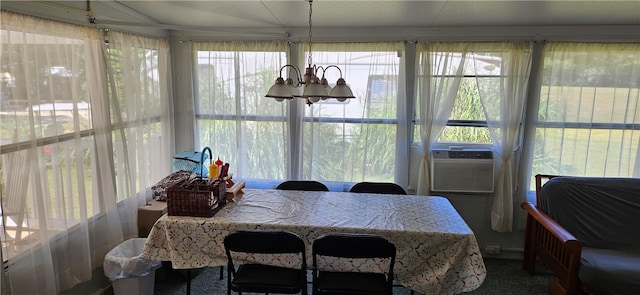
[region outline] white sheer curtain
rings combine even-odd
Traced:
[[[100,151],[106,140],[103,126],[94,125],[94,119],[108,112],[100,102],[106,99],[106,89],[104,65],[101,46],[102,38],[95,29],[69,25],[2,12],[2,44],[9,47],[2,54],[2,63],[8,71],[4,75],[9,77],[8,93],[3,93],[3,111],[8,111],[2,118],[2,172],[5,182],[2,193],[4,235],[8,241],[4,258],[5,273],[11,294],[55,294],[91,277],[92,270],[101,264],[100,255],[104,258],[105,251],[123,240],[122,231],[113,233],[112,227],[119,228],[119,214],[110,214],[116,210],[115,202],[103,202],[99,196],[115,192],[108,176],[112,170],[108,161]],[[4,216],[5,206],[16,202],[20,203],[17,219],[23,221],[14,225],[22,234],[18,236],[11,232],[12,216]],[[92,233],[95,226],[102,226],[110,231],[100,233],[100,243],[96,244]],[[24,176],[18,179],[15,174]]]
[[[479,93],[488,127],[492,138],[494,154],[497,156],[495,177],[496,181],[491,213],[491,227],[498,232],[509,232],[513,231],[514,186],[517,182],[516,168],[513,159],[516,152],[519,148],[519,136],[523,119],[531,65],[532,48],[530,43],[513,42],[507,43],[487,44],[484,50],[476,52],[479,58],[473,59]],[[487,78],[482,75],[484,69],[477,63],[483,55],[489,51],[491,58],[498,58],[500,62],[500,79]]]
[[[399,133],[399,124],[405,124],[406,120],[404,85],[404,59],[401,53],[405,50],[402,42],[365,43],[314,43],[312,47],[312,60],[314,64],[324,67],[335,65],[342,69],[328,68],[324,74],[332,87],[341,75],[357,97],[341,103],[333,99],[318,102],[310,106],[304,105],[302,109],[304,116],[299,135],[302,139],[302,160],[297,178],[318,180],[328,182],[331,190],[348,190],[353,182],[366,181],[375,181],[398,182],[404,180],[395,178],[396,171],[407,170],[406,163],[397,163],[398,153],[408,154],[406,134]],[[300,43],[298,54],[302,69],[307,66],[308,47]],[[337,186],[331,187],[333,181]]]
[[[534,152],[531,175],[540,174],[553,174],[600,177],[640,177],[640,131],[637,127],[640,123],[640,43],[572,43],[550,42],[545,44],[544,51],[545,64],[542,73],[541,92],[533,142]]]
[[[110,68],[111,95],[110,99],[111,121],[114,126],[112,136],[113,153],[118,201],[123,201],[126,208],[137,208],[153,197],[149,188],[170,173],[171,156],[174,152],[173,146],[172,125],[171,85],[169,44],[166,40],[149,38],[111,31],[107,33],[109,41],[107,57]],[[136,210],[127,210],[121,224],[127,234],[137,233]]]
[[[128,120],[112,121],[116,109],[109,101],[104,41],[99,31],[92,28],[70,25],[2,11],[1,35],[3,47],[0,57],[2,64],[1,144],[2,204],[2,228],[3,290],[10,294],[57,294],[91,278],[93,271],[100,268],[107,252],[127,238],[137,234],[127,222],[133,220],[138,206],[117,206],[117,200],[132,197],[139,188],[131,185],[141,173],[138,169],[123,179],[115,177],[123,174],[122,167],[135,167],[143,164],[134,160],[133,150],[140,155],[144,151],[137,148],[140,138],[126,137],[126,155],[119,154],[119,147],[123,146],[114,135],[125,134],[137,124],[128,114]],[[153,159],[143,168],[147,171],[162,170],[163,164],[168,168],[168,159]],[[141,90],[134,85],[126,91],[135,92]],[[167,122],[166,113],[157,120]],[[141,73],[140,69],[133,66],[129,70]],[[132,94],[125,99],[136,99]],[[129,190],[119,189],[128,185]],[[132,65],[126,62],[118,66]],[[148,183],[154,182],[149,176]]]
[[[420,126],[420,138],[423,148],[423,154],[419,168],[416,194],[423,195],[428,195],[430,190],[429,151],[446,125],[450,115],[464,72],[465,64],[470,45],[463,43],[418,43],[416,50],[418,65],[416,79],[417,95],[418,103],[416,108]]]
[[[194,56],[195,109],[196,117],[196,147],[200,150],[207,146],[211,148],[214,157],[230,164],[230,170],[235,178],[245,180],[248,187],[273,187],[276,183],[272,180],[286,178],[290,161],[288,143],[290,139],[288,120],[290,120],[288,102],[278,102],[265,96],[277,77],[282,66],[286,64],[287,43],[283,41],[230,42],[196,42],[192,44]],[[283,71],[285,78],[287,73]]]

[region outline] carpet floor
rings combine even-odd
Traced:
[[[537,295],[548,294],[547,288],[548,280],[554,276],[543,267],[538,265],[536,274],[532,276],[522,269],[522,262],[519,260],[497,259],[485,258],[485,265],[487,269],[487,276],[483,284],[478,289],[464,294],[479,295],[512,294],[527,295]],[[222,295],[226,293],[226,272],[222,281],[219,278],[220,267],[211,267],[192,271],[191,294],[197,295],[204,294]],[[155,294],[160,295],[186,294],[186,271],[174,271],[165,265],[156,275]],[[406,288],[399,286],[394,288],[394,294],[399,295],[406,295],[410,294],[410,290]],[[415,295],[422,295],[416,292]]]

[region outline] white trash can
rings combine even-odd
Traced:
[[[161,262],[147,259],[141,256],[147,238],[132,238],[120,244],[106,254],[103,266],[105,276],[112,282],[114,295],[127,295],[131,294],[146,295],[150,295],[154,294],[155,270],[161,267]]]

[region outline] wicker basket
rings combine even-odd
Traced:
[[[197,179],[186,180],[175,184],[168,188],[167,193],[167,203],[168,215],[175,216],[212,217],[226,202],[226,185],[220,185],[220,181],[216,181],[206,178],[195,178]]]

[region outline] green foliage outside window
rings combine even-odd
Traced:
[[[483,107],[475,78],[463,78],[460,84],[452,112],[449,118],[451,120],[461,120],[482,122],[486,120],[484,114]],[[439,142],[462,143],[470,143],[491,144],[492,142],[488,128],[479,126],[446,126],[439,138]]]

